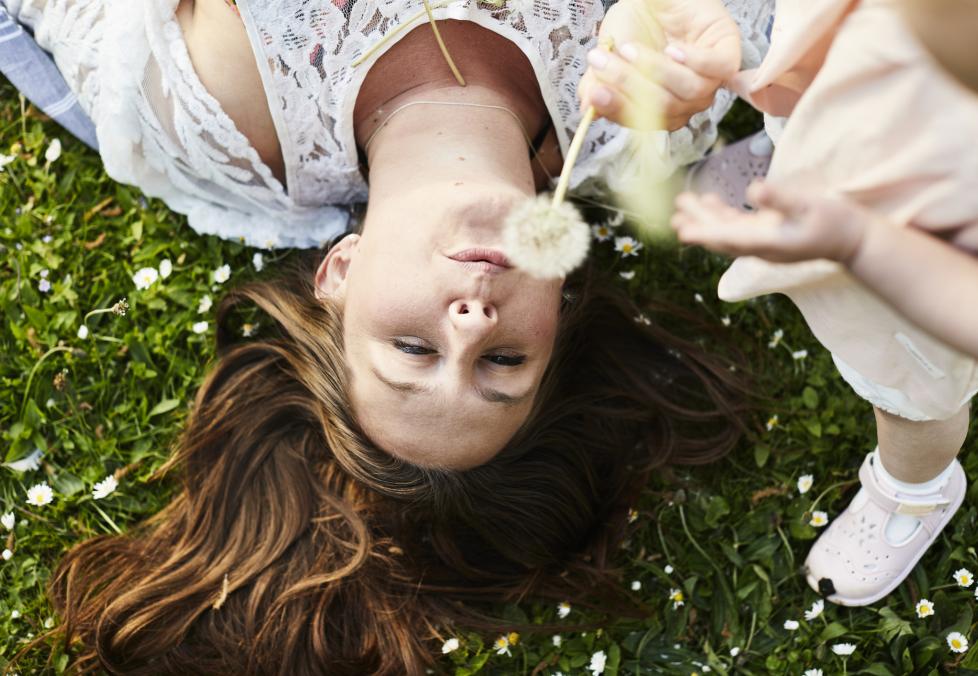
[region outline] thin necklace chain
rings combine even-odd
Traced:
[[[426,100],[415,100],[402,105],[391,112],[372,132],[364,144],[364,151],[368,150],[371,143],[383,128],[387,126],[391,119],[404,110],[419,105],[433,105],[455,107],[464,107],[503,111],[511,116],[517,123],[534,158],[540,165],[549,180],[554,177],[548,172],[544,163],[539,158],[537,150],[533,144],[533,140],[519,116],[509,108],[498,105],[461,102]]]

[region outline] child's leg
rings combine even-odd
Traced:
[[[808,583],[831,601],[845,605],[868,605],[892,592],[907,576],[962,503],[966,490],[966,478],[955,458],[965,439],[969,418],[969,407],[965,406],[948,420],[915,422],[876,409],[879,449],[865,458],[859,473],[861,488],[846,509],[838,515],[813,546],[806,561]]]
[[[927,482],[936,477],[951,464],[963,445],[969,426],[969,405],[965,405],[959,412],[949,419],[941,421],[911,421],[891,414],[874,407],[876,417],[880,459],[886,472],[895,479],[911,484]]]

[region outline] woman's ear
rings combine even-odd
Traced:
[[[350,234],[339,241],[327,252],[315,275],[315,297],[320,300],[328,298],[341,300],[345,294],[346,282],[350,264],[353,258],[357,254],[360,235]]]

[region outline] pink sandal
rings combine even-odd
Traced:
[[[697,194],[715,193],[731,206],[740,209],[750,208],[746,199],[746,192],[749,185],[755,180],[764,178],[768,172],[774,147],[766,133],[762,131],[721,148],[694,165],[688,171],[686,177],[686,189]]]
[[[930,495],[909,495],[891,492],[878,481],[873,465],[873,453],[869,453],[859,472],[862,490],[813,545],[805,563],[807,580],[810,586],[832,602],[846,606],[862,606],[871,604],[890,594],[908,575],[961,505],[965,496],[967,480],[960,463],[955,459],[950,477],[940,490]],[[920,521],[913,533],[897,544],[888,541],[885,532],[888,521],[896,513],[915,517]]]

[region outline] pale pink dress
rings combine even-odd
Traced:
[[[741,73],[732,86],[762,109],[775,115],[791,115],[779,136],[769,176],[770,180],[791,181],[845,195],[886,215],[899,227],[919,227],[973,251],[978,249],[978,100],[943,72],[911,34],[892,0],[778,0],[771,49],[758,70]],[[816,337],[832,352],[841,373],[860,395],[883,409],[913,420],[949,418],[978,391],[978,365],[975,360],[939,342],[895,312],[838,264],[823,259],[794,264],[772,264],[750,256],[737,259],[720,281],[719,296],[733,302],[776,291],[788,295],[800,309]],[[978,312],[978,298],[961,298],[961,312]],[[906,270],[907,285],[915,283],[915,270]]]

